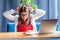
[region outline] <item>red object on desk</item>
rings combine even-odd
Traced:
[[[23,22],[23,23],[22,27],[18,22],[17,28],[17,32],[27,32],[29,30],[33,30],[33,26],[30,24],[27,28],[26,26],[26,22]]]

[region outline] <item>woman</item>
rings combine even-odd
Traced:
[[[15,32],[28,32],[28,30],[38,31],[36,29],[35,19],[36,20],[41,17],[45,14],[45,11],[43,10],[38,9],[34,10],[29,6],[21,6],[19,7],[15,10],[12,9],[3,13],[4,16],[8,19],[12,21],[15,21]],[[11,14],[17,13],[15,12],[19,12],[19,15],[14,16]],[[37,13],[33,15],[34,14],[30,14],[30,11],[33,11]]]

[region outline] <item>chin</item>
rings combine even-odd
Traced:
[[[24,21],[26,21],[25,19]]]

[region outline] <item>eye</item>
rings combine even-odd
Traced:
[[[29,15],[27,14],[20,14],[23,16]]]

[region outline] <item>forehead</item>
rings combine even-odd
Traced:
[[[28,14],[28,12],[22,12],[22,14]]]

